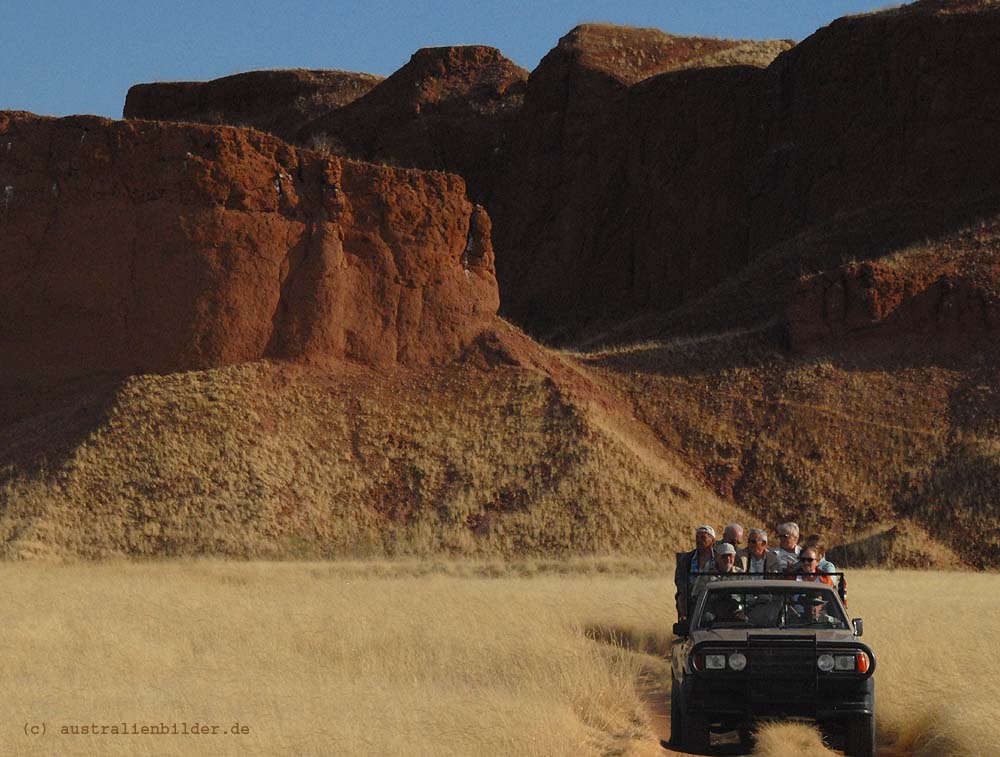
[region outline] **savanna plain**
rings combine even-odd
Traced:
[[[0,687],[0,753],[12,755],[266,755],[272,754],[563,755],[662,754],[656,720],[662,720],[669,673],[673,589],[669,567],[650,560],[580,559],[559,561],[483,562],[468,561],[250,562],[199,561],[74,563],[7,563],[0,571],[0,586],[6,598]],[[1000,685],[994,667],[1000,600],[1000,575],[951,572],[861,570],[852,572],[850,611],[865,619],[865,640],[877,651],[878,742],[882,755],[991,755],[1000,743]],[[802,724],[773,724],[760,731],[756,755],[828,754],[814,729]],[[190,733],[141,734],[142,726],[176,725]]]

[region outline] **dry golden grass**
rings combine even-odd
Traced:
[[[665,615],[666,592],[645,607],[650,578],[569,576],[489,579],[470,575],[405,575],[427,568],[419,564],[233,564],[183,563],[59,565],[5,564],[0,573],[8,614],[4,631],[6,655],[0,698],[0,754],[155,754],[269,755],[392,754],[463,755],[479,753],[512,755],[609,754],[650,739],[644,709],[633,688],[639,665],[627,651],[588,640],[584,624],[620,616]],[[243,723],[251,728],[247,736],[60,735],[61,725],[124,722]],[[472,574],[498,566],[440,564],[441,571]],[[46,722],[48,736],[28,738],[23,724]]]
[[[842,754],[842,752],[831,750],[824,743],[820,734],[815,728],[802,724],[780,723],[768,723],[761,726],[756,733],[756,744],[753,754],[759,757],[779,757],[809,755],[813,757],[829,757]]]
[[[666,571],[649,561],[578,560],[525,563],[421,561],[329,563],[236,563],[204,562],[63,564],[7,563],[0,568],[0,585],[6,598],[5,673],[0,682],[0,753],[16,755],[244,754],[481,754],[516,755],[657,754],[650,713],[636,692],[654,676],[670,675],[661,655],[669,648],[672,588]],[[877,652],[879,753],[887,755],[992,755],[1000,741],[1000,724],[994,716],[1000,685],[990,663],[1000,609],[1000,576],[978,574],[858,571],[851,578],[852,611],[866,619],[866,639]],[[62,725],[128,723],[241,723],[251,728],[247,735],[61,735]],[[820,753],[815,730],[799,724],[779,724],[762,731],[756,753],[773,757]],[[47,736],[27,736],[23,726],[46,722]]]
[[[920,573],[865,571],[851,584],[852,610],[866,619],[866,640],[877,651],[878,721],[881,742],[892,748],[884,753],[928,757],[951,755],[993,755],[1000,747],[1000,722],[996,717],[1000,691],[1000,680],[992,664],[998,641],[997,619],[1000,615],[1000,578],[995,574]]]
[[[759,41],[749,41],[687,63],[683,68],[706,68],[728,66],[752,66],[763,68],[769,66],[778,55],[793,47],[794,43],[788,40],[761,40]]]

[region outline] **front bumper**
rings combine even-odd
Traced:
[[[692,676],[685,680],[685,700],[690,711],[707,715],[711,719],[728,719],[753,720],[775,718],[805,718],[815,720],[830,720],[874,713],[874,687],[872,678],[848,680],[817,680],[814,685],[795,689],[802,681],[771,681],[764,687],[752,685],[745,676],[715,676],[708,680],[702,676]]]

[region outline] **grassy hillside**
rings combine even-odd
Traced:
[[[837,555],[840,563],[924,566],[995,565],[1000,547],[995,534],[1000,468],[998,383],[992,361],[983,355],[949,365],[892,365],[856,356],[795,356],[782,349],[771,330],[746,330],[690,339],[649,342],[575,356],[543,350],[508,328],[490,362],[475,354],[464,363],[425,372],[380,373],[353,365],[303,366],[262,362],[209,371],[135,377],[65,394],[10,421],[0,431],[0,539],[5,557],[214,555],[278,558],[450,554],[499,557],[595,554],[665,555],[688,546],[695,524],[739,521],[770,526],[786,518],[825,535],[830,545],[854,544]]]
[[[537,348],[510,328],[507,339],[519,350],[521,365],[459,364],[433,371],[382,373],[349,365],[305,367],[262,362],[209,371],[132,377],[103,389],[101,411],[80,412],[95,395],[65,398],[46,410],[25,416],[0,431],[0,542],[7,557],[213,554],[240,557],[291,558],[445,553],[499,556],[621,553],[663,555],[688,544],[694,526],[704,521],[721,523],[741,513],[705,489],[645,428],[623,412],[615,395],[562,359]]]
[[[977,543],[977,554],[962,555],[966,561],[982,562],[984,545],[994,562],[997,544],[988,523],[996,521],[996,436],[964,425],[960,417],[970,382],[992,396],[997,386],[976,383],[976,370],[917,365],[895,370],[828,359],[785,359],[759,354],[768,348],[750,336],[736,335],[692,343],[665,343],[590,355],[584,361],[627,392],[639,416],[660,434],[666,446],[680,451],[722,497],[730,497],[768,523],[795,518],[805,530],[823,532],[835,543],[849,541],[872,527],[909,522],[932,531],[938,541]],[[951,556],[935,555],[938,546],[928,541],[902,556],[908,564],[951,563]],[[742,357],[734,365],[722,355]],[[956,516],[945,523],[940,516],[954,512]],[[712,351],[718,359],[705,358]]]
[[[653,430],[666,448],[676,450],[710,489],[769,523],[792,518],[809,530],[823,532],[832,544],[858,541],[861,548],[844,552],[854,560],[889,559],[913,566],[962,562],[983,566],[1000,563],[995,525],[1000,512],[1000,361],[994,312],[1000,289],[1000,228],[994,218],[938,237],[865,250],[857,229],[848,235],[846,226],[814,231],[776,249],[732,280],[670,315],[633,320],[592,338],[571,355],[625,395],[635,415]],[[790,308],[793,287],[804,273],[834,281],[816,310]],[[854,252],[894,287],[889,291],[841,279],[851,269]],[[788,332],[804,332],[796,318],[813,318],[815,333],[831,332],[830,338],[795,349]],[[830,295],[854,285],[843,298],[854,311],[839,321]]]

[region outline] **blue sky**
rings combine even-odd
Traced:
[[[839,16],[886,6],[886,0],[634,0],[604,1],[434,0],[344,2],[239,0],[202,1],[94,0],[7,0],[0,21],[0,109],[18,109],[53,115],[92,113],[119,118],[127,89],[134,83],[173,80],[204,80],[248,70],[275,68],[334,68],[387,75],[402,66],[419,47],[458,44],[485,44],[497,47],[508,57],[529,70],[572,26],[589,20],[658,28],[671,33],[737,38],[803,38]]]

